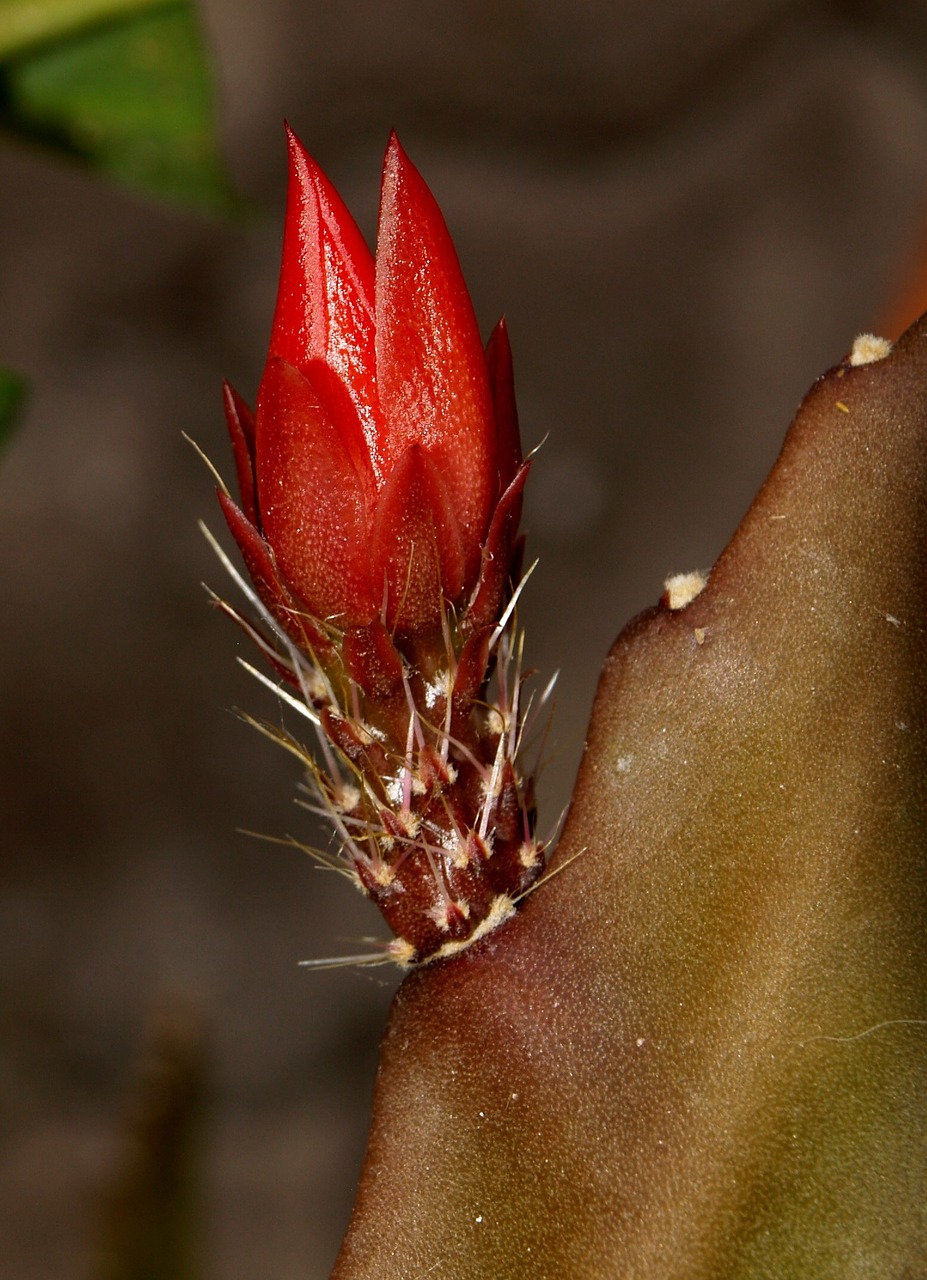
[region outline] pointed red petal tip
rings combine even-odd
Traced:
[[[479,548],[496,495],[495,430],[486,361],[474,312],[447,226],[433,196],[393,133],[384,160],[376,260],[376,368],[384,427],[379,448],[388,472],[413,442],[424,447],[444,477],[451,506],[465,537],[468,579],[476,570]]]
[[[521,466],[523,459],[514,383],[513,359],[506,320],[502,316],[495,326],[486,345],[486,358],[496,423],[496,452],[500,494],[504,493]]]
[[[301,369],[309,360],[324,360],[345,384],[369,440],[374,438],[377,430],[376,393],[374,374],[374,269],[372,256],[354,220],[337,191],[288,125],[289,177],[280,280],[269,353]]]
[[[258,525],[254,469],[254,422],[252,413],[243,399],[227,381],[223,383],[223,400],[226,420],[233,451],[242,509],[249,522],[254,525]]]

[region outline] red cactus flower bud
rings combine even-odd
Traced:
[[[367,625],[382,614],[388,628],[404,633],[439,622],[442,601],[460,608],[477,585],[491,516],[522,463],[510,387],[510,357],[504,335],[493,340],[487,361],[455,251],[438,205],[394,135],[389,141],[383,173],[376,262],[336,191],[293,134],[289,132],[290,172],[281,277],[268,359],[259,391],[253,442],[235,441],[246,513],[273,551],[281,584],[302,609],[343,629]]]
[[[542,867],[541,846],[534,838],[530,779],[520,773],[516,757],[522,738],[520,646],[513,635],[511,600],[522,490],[529,465],[522,460],[508,336],[501,321],[484,351],[455,250],[435,200],[393,134],[385,155],[375,260],[337,192],[290,131],[290,170],[281,276],[268,356],[253,417],[236,392],[226,389],[226,413],[238,472],[241,506],[220,490],[220,502],[254,584],[268,635],[240,619],[282,676],[301,694],[301,706],[324,736],[325,771],[298,749],[312,774],[321,804],[335,821],[353,877],[375,898],[400,937],[393,954],[419,960],[463,946],[503,919]]]

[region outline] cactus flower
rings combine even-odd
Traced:
[[[346,629],[366,626],[382,615],[386,626],[406,633],[439,624],[442,601],[459,609],[478,583],[491,517],[519,472],[521,461],[514,402],[508,388],[510,361],[503,328],[485,353],[455,251],[437,203],[393,134],[384,163],[376,261],[332,184],[290,131],[290,175],[279,294],[253,432],[232,426],[245,514],[272,550],[281,591],[292,596],[294,607]],[[255,539],[232,523],[246,557]],[[523,476],[505,505],[517,505]]]
[[[334,821],[348,875],[376,900],[399,937],[389,954],[407,964],[455,951],[507,918],[544,863],[534,835],[532,787],[516,760],[523,738],[521,650],[512,610],[520,548],[516,536],[528,463],[522,460],[508,336],[501,320],[484,349],[453,244],[433,196],[393,134],[384,161],[375,259],[336,190],[290,131],[290,173],[279,292],[255,416],[233,389],[226,387],[226,412],[239,480],[240,504],[222,487],[219,500],[253,581],[262,625],[255,628],[224,605],[251,633],[321,734],[325,768],[289,739],[286,743],[307,765],[321,810]]]

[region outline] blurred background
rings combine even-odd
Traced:
[[[434,0],[433,4],[204,0],[197,10],[213,66],[220,147],[243,205],[233,217],[201,213],[104,181],[89,168],[6,134],[0,142],[0,363],[29,377],[30,395],[0,460],[0,1279],[155,1275],[112,1261],[138,1186],[189,1216],[194,1249],[162,1274],[230,1280],[326,1277],[345,1227],[363,1149],[379,1039],[396,979],[386,969],[306,972],[299,959],[357,951],[359,937],[384,932],[365,902],[298,852],[238,834],[238,828],[319,839],[294,801],[297,766],[233,716],[232,707],[277,719],[276,702],[235,664],[244,642],[208,605],[200,582],[229,587],[197,528],[198,516],[221,529],[210,476],[180,434],[188,432],[230,477],[219,391],[224,376],[253,402],[274,304],[285,185],[284,116],[292,123],[372,237],[382,150],[393,125],[445,210],[485,333],[504,310],[511,329],[525,445],[541,442],[524,517],[531,555],[541,557],[522,607],[531,661],[544,676],[560,667],[555,723],[542,782],[543,820],[551,826],[568,799],[601,662],[620,627],[659,597],[666,574],[712,565],[770,466],[800,396],[890,306],[927,231],[927,7],[832,0]]]

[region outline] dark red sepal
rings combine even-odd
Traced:
[[[254,469],[254,420],[250,408],[233,387],[226,380],[223,384],[223,404],[234,456],[242,511],[247,519],[255,526],[259,525],[256,500],[256,491]]]
[[[401,691],[403,672],[403,662],[387,629],[380,620],[376,619],[366,627],[356,628],[346,632],[343,638],[343,658],[348,673],[368,696],[378,700],[388,700]]]
[[[512,763],[507,757],[503,764],[499,796],[492,809],[491,828],[494,834],[494,842],[509,844],[518,840],[521,833],[521,810],[519,802],[519,791]]]
[[[288,636],[304,651],[313,652],[322,659],[331,649],[331,643],[325,635],[299,607],[281,582],[273,555],[268,545],[242,511],[224,491],[218,489],[218,499],[230,531],[238,546],[250,577],[261,600]]]
[[[361,736],[355,723],[338,714],[328,706],[321,711],[322,723],[326,734],[348,760],[362,768],[366,773],[382,776],[388,771],[388,757],[382,746],[368,735]]]
[[[464,617],[464,624],[468,629],[477,630],[496,621],[507,593],[513,570],[513,549],[521,514],[523,490],[531,463],[527,461],[523,463],[497,505],[483,550],[480,576],[472,602]]]
[[[450,783],[451,779],[447,764],[431,744],[426,743],[419,751],[418,762],[418,774],[426,795],[430,795],[441,792]]]
[[[490,624],[469,636],[462,649],[457,665],[452,693],[453,705],[455,718],[466,716],[469,712],[473,702],[480,694],[487,679],[489,659],[489,645],[493,630]]]
[[[496,458],[498,477],[498,493],[503,495],[523,463],[515,392],[512,354],[505,317],[498,321],[487,342],[485,352],[494,412],[496,432]]]

